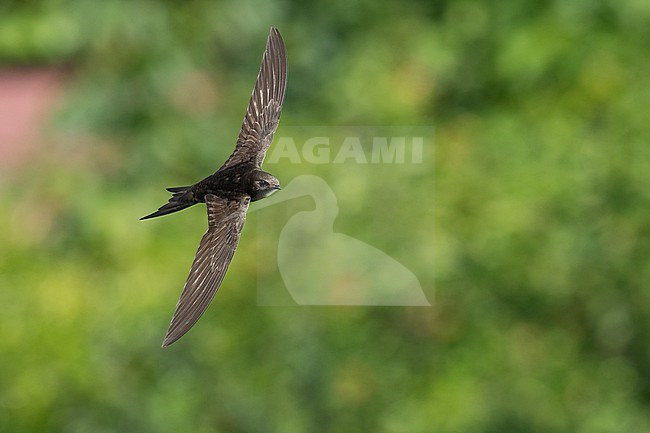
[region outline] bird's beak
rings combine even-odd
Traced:
[[[281,188],[278,184],[276,187],[275,185],[273,189],[278,190],[282,189]]]

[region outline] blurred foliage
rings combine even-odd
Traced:
[[[41,154],[19,171],[0,173],[0,305],[0,432],[194,431],[199,432],[650,432],[650,145],[650,37],[650,2],[637,0],[404,2],[261,0],[231,1],[7,0],[0,5],[0,62],[6,66],[50,65],[66,72],[66,100],[50,127]],[[194,181],[212,172],[231,152],[270,25],[279,27],[288,46],[291,76],[281,125],[436,125],[435,171],[430,149],[423,167],[393,183],[388,170],[333,181],[349,186],[340,203],[345,232],[378,246],[417,273],[434,307],[257,307],[253,239],[246,230],[224,286],[202,321],[170,350],[158,347],[205,222],[204,210],[197,207],[178,216],[144,224],[136,220],[168,199],[162,188]],[[284,183],[297,167],[280,163],[272,170]],[[309,166],[314,172],[327,178],[328,166]]]

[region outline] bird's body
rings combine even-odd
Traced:
[[[168,346],[181,337],[196,323],[218,290],[236,248],[244,222],[249,203],[266,197],[280,189],[279,182],[274,176],[262,170],[261,166],[279,121],[286,88],[286,53],[283,41],[277,29],[271,28],[260,69],[237,141],[235,149],[226,162],[213,174],[191,186],[167,188],[173,195],[165,205],[141,219],[148,219],[173,213],[199,203],[206,203],[208,218],[208,231],[203,236],[175,312],[163,342],[163,346]]]
[[[166,189],[174,194],[169,202],[157,211],[140,219],[148,219],[173,213],[199,203],[205,203],[206,195],[213,195],[228,200],[239,200],[247,196],[253,201],[266,197],[279,189],[279,182],[270,174],[261,170],[252,163],[242,163],[219,170],[196,184],[185,187],[174,187]],[[259,181],[268,183],[260,188]],[[268,185],[272,189],[266,189]]]

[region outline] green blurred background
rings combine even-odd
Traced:
[[[246,0],[242,1],[2,1],[0,8],[0,206],[0,431],[5,432],[586,432],[650,432],[650,149],[650,3],[642,0],[455,2]],[[159,346],[206,220],[199,206],[173,217],[145,223],[136,220],[168,199],[163,187],[188,184],[212,172],[230,154],[271,24],[281,29],[289,52],[289,85],[279,135],[284,125],[435,125],[435,159],[398,185],[376,176],[353,176],[347,196],[351,204],[344,231],[384,250],[417,273],[433,307],[257,307],[253,241],[264,232],[245,232],[233,265],[215,302],[195,329],[168,350]],[[284,182],[293,168],[287,162],[271,170]],[[397,207],[392,221],[386,214],[386,202]],[[327,177],[327,165],[316,172]]]

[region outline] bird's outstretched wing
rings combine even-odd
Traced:
[[[244,162],[251,162],[260,168],[277,128],[285,95],[287,75],[287,62],[285,46],[278,30],[272,26],[258,75],[238,138],[235,150],[221,168],[222,169]]]
[[[202,238],[185,285],[169,327],[163,341],[163,347],[169,346],[185,334],[195,324],[211,302],[223,279],[238,243],[250,200],[249,196],[244,196],[239,200],[229,200],[209,194],[205,196],[208,218],[208,229]]]

